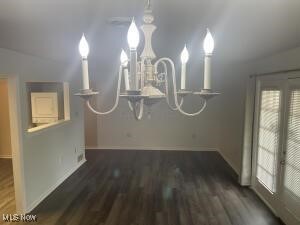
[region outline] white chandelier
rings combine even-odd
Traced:
[[[119,68],[119,73],[115,103],[111,109],[105,112],[100,112],[94,109],[89,102],[90,98],[99,93],[91,90],[89,86],[88,63],[87,59],[89,52],[89,47],[84,35],[82,37],[79,44],[79,51],[82,57],[82,69],[83,87],[80,93],[76,94],[84,99],[88,108],[94,113],[98,115],[105,115],[114,111],[118,105],[120,97],[127,99],[130,110],[133,112],[135,119],[141,120],[144,110],[144,105],[150,106],[165,98],[170,110],[178,111],[184,115],[189,116],[194,116],[198,115],[205,109],[207,101],[212,97],[219,94],[212,91],[211,86],[211,58],[214,48],[214,41],[212,36],[208,29],[203,45],[205,53],[204,66],[204,87],[199,91],[193,92],[186,89],[186,65],[189,59],[189,54],[186,45],[181,54],[181,82],[180,89],[177,91],[175,66],[171,58],[161,58],[157,60],[151,45],[152,35],[156,28],[156,26],[152,24],[154,20],[150,3],[150,0],[148,1],[143,18],[144,24],[140,27],[144,34],[144,48],[138,61],[137,50],[140,39],[139,31],[133,18],[131,25],[128,30],[127,39],[130,51],[130,60],[123,49],[120,57],[121,64]],[[184,98],[189,95],[198,95],[202,100],[202,107],[197,111],[190,114],[182,109]],[[171,95],[169,92],[169,78],[171,81],[175,106],[171,105],[170,100]],[[125,86],[125,93],[120,93],[122,77],[124,78]]]

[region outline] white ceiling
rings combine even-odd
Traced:
[[[201,42],[205,34],[205,28],[209,27],[213,33],[216,43],[215,57],[220,59],[234,62],[251,60],[272,54],[279,51],[299,46],[300,42],[300,0],[153,0],[155,18],[155,22],[158,27],[154,37],[155,49],[158,55],[166,54],[175,55],[179,54],[186,41],[190,50],[201,52]],[[114,57],[118,56],[121,47],[126,46],[126,28],[109,25],[105,22],[108,18],[118,16],[135,16],[140,21],[144,5],[144,0],[45,0],[28,0],[24,1],[14,0],[1,0],[0,5],[0,47],[51,59],[72,61],[78,57],[77,45],[83,31],[85,32],[91,48],[91,57],[103,62],[107,62]]]

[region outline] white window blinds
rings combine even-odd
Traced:
[[[261,183],[272,192],[276,192],[277,159],[277,155],[279,144],[279,132],[280,110],[280,97],[281,93],[280,90],[272,89],[268,89],[266,90],[262,90],[261,95],[261,101],[259,117],[258,144],[257,170],[256,176]]]
[[[286,161],[285,175],[284,184],[285,188],[286,188],[295,195],[300,198],[300,89],[296,89],[291,91],[290,98],[290,102],[288,118],[287,138]]]

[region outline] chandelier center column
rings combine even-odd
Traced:
[[[150,6],[147,7],[150,7],[145,9],[145,13],[143,19],[144,23],[141,27],[142,32],[143,30],[145,40],[144,47],[143,51],[141,55],[141,58],[148,59],[152,60],[156,58],[156,56],[153,50],[152,45],[152,37],[153,33],[156,29],[156,26],[151,23],[155,20],[154,19]]]

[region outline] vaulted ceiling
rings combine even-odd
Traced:
[[[251,60],[272,54],[279,51],[299,46],[300,42],[300,0],[294,0],[157,0],[153,0],[153,6],[155,18],[155,22],[158,27],[154,37],[154,45],[158,55],[178,55],[186,42],[192,51],[202,51],[201,42],[204,37],[206,27],[210,28],[214,36],[216,43],[215,57],[223,60],[235,62]],[[116,26],[106,22],[110,17],[122,17],[135,16],[139,22],[143,12],[144,0],[42,0],[28,0],[24,1],[14,0],[1,0],[0,5],[0,47],[14,50],[33,55],[59,60],[71,61],[78,58],[78,41],[84,31],[91,46],[91,57],[97,58],[97,61],[107,62],[120,53],[120,48],[126,46],[126,36],[127,28],[123,26]]]

